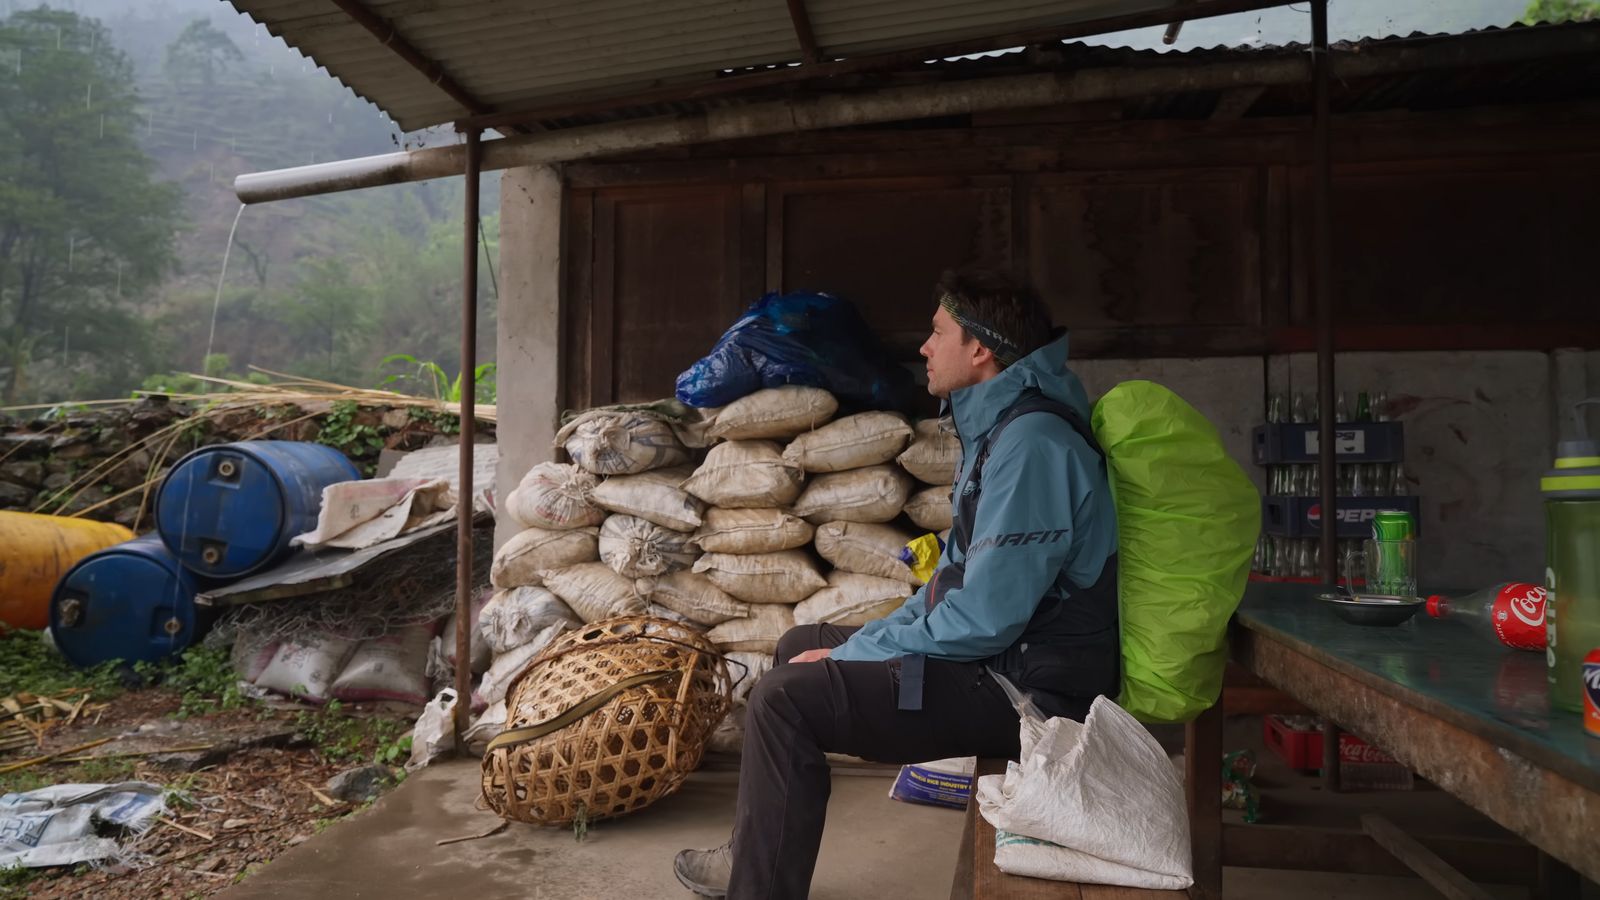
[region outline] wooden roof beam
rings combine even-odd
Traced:
[[[787,0],[788,11],[801,49],[804,61],[809,64],[815,64],[821,61],[821,56],[808,15],[804,0]]]

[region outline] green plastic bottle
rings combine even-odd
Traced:
[[[1589,439],[1581,418],[1582,406],[1600,403],[1600,397],[1577,404],[1579,440],[1559,442],[1555,466],[1540,482],[1546,502],[1546,585],[1548,592],[1546,612],[1548,678],[1551,685],[1551,702],[1555,708],[1576,713],[1582,710],[1581,668],[1585,656],[1600,646],[1600,442]]]

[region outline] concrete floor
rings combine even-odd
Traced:
[[[441,763],[419,772],[365,813],[329,829],[279,857],[243,883],[218,895],[229,900],[272,898],[380,898],[469,897],[475,900],[586,900],[600,897],[645,900],[689,898],[670,871],[673,855],[682,848],[715,846],[726,840],[731,828],[737,771],[697,772],[679,793],[633,816],[594,825],[583,843],[576,843],[568,830],[514,824],[493,837],[436,847],[437,840],[482,833],[500,821],[493,813],[475,810],[479,765],[471,760]],[[899,803],[886,797],[890,781],[886,777],[836,774],[825,836],[811,895],[818,900],[924,900],[948,896],[964,816],[958,811]]]
[[[622,897],[631,900],[686,900],[691,897],[673,878],[670,859],[681,848],[714,846],[726,840],[731,824],[737,772],[727,768],[695,773],[679,793],[634,816],[595,825],[581,845],[569,831],[516,824],[491,837],[437,847],[437,840],[480,834],[498,823],[496,815],[473,808],[478,792],[478,763],[469,759],[438,764],[415,775],[365,813],[333,827],[289,851],[241,884],[218,895],[228,900],[382,898],[470,897],[474,899],[579,900]],[[894,802],[886,797],[890,780],[880,775],[835,774],[826,833],[811,896],[817,900],[941,900],[948,896],[964,817],[957,811]],[[1435,900],[1439,895],[1418,879],[1324,873],[1228,868],[1224,884],[1226,900]],[[1488,826],[1439,791],[1332,797],[1333,806],[1378,804],[1397,817],[1405,807],[1415,815],[1443,815],[1461,822],[1469,834]],[[1295,821],[1293,796],[1316,790],[1285,783],[1311,780],[1280,773],[1269,763],[1261,774],[1279,788],[1272,807],[1278,821]],[[1529,895],[1525,889],[1484,886],[1495,900],[1521,900]],[[1326,797],[1314,804],[1328,811]]]

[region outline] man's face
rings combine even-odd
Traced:
[[[932,320],[932,332],[918,351],[925,360],[929,382],[928,390],[931,395],[947,399],[952,391],[978,383],[983,380],[987,362],[992,359],[991,354],[975,339],[968,338],[963,330],[942,306],[936,310]]]

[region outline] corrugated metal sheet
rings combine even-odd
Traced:
[[[786,63],[800,59],[799,46],[783,0],[366,0],[366,6],[485,105],[512,107],[579,96],[622,97],[632,91],[693,78],[705,78],[725,69]],[[933,46],[1037,27],[1057,26],[1171,7],[1174,0],[842,0],[809,0],[808,7],[818,43],[829,56],[844,57]],[[467,113],[370,33],[325,0],[230,0],[232,5],[305,54],[409,130],[452,121]]]

